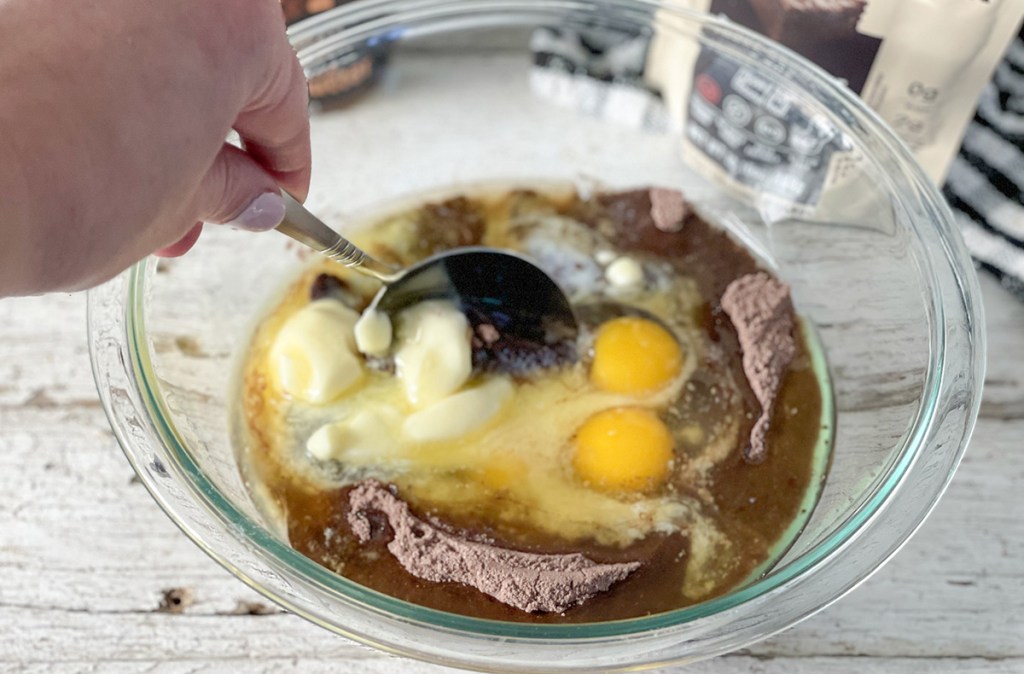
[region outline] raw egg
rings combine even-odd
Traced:
[[[649,393],[662,388],[678,375],[682,365],[682,353],[676,338],[656,322],[637,317],[628,316],[614,319],[603,324],[598,331],[594,345],[594,355],[590,376],[594,384],[603,390],[620,393],[635,394]]]
[[[576,436],[573,463],[577,476],[590,486],[607,491],[623,491],[646,492],[660,487],[668,477],[673,456],[673,444],[670,432],[663,422],[651,411],[639,408],[617,408],[600,412],[589,418],[580,428]]]

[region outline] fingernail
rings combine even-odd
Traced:
[[[281,223],[285,215],[285,203],[281,196],[274,192],[267,192],[257,197],[233,220],[225,224],[241,229],[252,231],[266,231],[272,229]]]

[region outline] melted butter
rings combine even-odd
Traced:
[[[395,323],[396,376],[372,372],[358,389],[318,408],[296,403],[274,407],[276,420],[268,424],[282,459],[296,475],[326,490],[372,476],[395,483],[407,499],[442,511],[482,513],[501,526],[539,530],[568,541],[589,540],[600,544],[626,546],[652,533],[700,527],[718,538],[695,500],[667,489],[655,494],[609,494],[584,484],[572,470],[573,439],[580,426],[595,413],[621,406],[638,406],[658,411],[677,398],[701,357],[704,348],[690,317],[702,301],[693,280],[649,269],[656,289],[630,298],[630,304],[654,315],[670,317],[684,354],[682,370],[665,388],[640,396],[601,391],[592,385],[582,364],[498,391],[470,376],[465,318],[451,306],[432,301],[406,312]],[[406,252],[411,219],[401,213],[386,225],[356,237],[369,250]],[[569,225],[565,218],[543,214],[515,225],[522,231],[529,227],[534,237],[556,242]],[[488,244],[516,248],[500,211],[484,239]],[[470,406],[450,404],[451,397],[482,389],[489,394]],[[314,458],[333,462],[333,471],[309,465],[307,444]],[[673,469],[680,474],[693,468],[681,460]],[[329,264],[330,271],[348,279],[352,275]],[[355,344],[358,324],[353,320],[351,341]],[[590,287],[588,292],[600,294],[602,287]],[[403,432],[412,419],[412,433]],[[583,291],[573,299],[586,301]]]
[[[404,469],[393,480],[415,499],[431,503],[443,503],[448,508],[485,512],[508,525],[527,525],[568,540],[592,539],[602,543],[625,545],[655,530],[675,530],[690,510],[669,495],[651,497],[611,496],[592,489],[578,481],[571,467],[572,438],[581,424],[596,412],[624,405],[637,405],[636,398],[597,391],[590,387],[581,368],[520,386],[499,420],[482,432],[465,436],[449,443],[418,446],[402,457]],[[671,390],[643,401],[643,405],[656,407],[672,396]],[[497,484],[486,478],[504,470],[508,479]]]
[[[407,440],[420,443],[455,440],[467,435],[491,421],[509,401],[514,392],[514,385],[509,377],[499,376],[490,379],[478,386],[453,394],[426,408],[418,411],[407,417],[402,425],[402,435]]]
[[[472,357],[469,336],[469,325],[466,316],[449,301],[428,301],[416,305],[400,313],[398,319],[398,331],[399,343],[395,353],[396,377],[403,385],[409,402],[418,408],[435,404],[459,390],[468,380],[472,371]]]
[[[393,482],[412,500],[464,511],[490,512],[496,520],[517,527],[528,526],[568,540],[591,539],[603,544],[626,545],[654,531],[672,531],[693,523],[696,505],[671,492],[647,496],[603,493],[580,482],[571,467],[572,441],[577,429],[595,413],[621,406],[641,406],[656,410],[678,396],[696,361],[687,357],[685,369],[666,388],[642,398],[597,390],[590,382],[582,364],[513,387],[506,378],[496,376],[419,411],[409,400],[401,378],[374,372],[360,388],[329,405],[314,407],[295,403],[278,409],[278,447],[305,446],[316,459],[340,462],[341,475],[324,483],[341,485],[369,475]],[[294,470],[302,473],[304,460],[301,454],[290,454]],[[459,396],[477,396],[468,406]],[[492,508],[497,498],[502,508]]]
[[[402,423],[402,416],[391,406],[375,406],[356,412],[343,420],[323,425],[310,436],[306,443],[307,451],[315,458],[322,461],[335,461],[353,464],[372,464],[381,456],[386,456],[394,451],[395,439],[391,430],[395,425]]]
[[[270,350],[271,368],[276,382],[286,393],[298,399],[315,404],[327,403],[349,390],[364,377],[362,362],[356,353],[352,329],[359,315],[350,308],[332,300],[320,300],[309,304],[291,315],[279,331]]]
[[[363,354],[380,357],[386,356],[391,346],[393,337],[393,326],[388,315],[373,308],[367,308],[360,317],[354,327],[354,335],[357,348]]]

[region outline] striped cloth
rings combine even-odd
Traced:
[[[967,246],[980,267],[995,275],[1006,288],[1024,301],[1024,165],[1024,28],[1011,45],[982,96],[974,119],[967,130],[959,154],[952,165],[943,191],[953,209]]]

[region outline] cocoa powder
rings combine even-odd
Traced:
[[[385,485],[375,480],[365,480],[350,491],[348,521],[356,537],[365,544],[374,534],[374,515],[384,515],[394,534],[387,548],[409,573],[422,579],[435,582],[454,582],[469,585],[505,604],[527,612],[561,612],[578,605],[627,577],[641,566],[639,562],[604,564],[597,563],[580,554],[539,554],[503,548],[469,540],[447,532],[413,515],[407,503],[399,498]]]
[[[775,279],[765,272],[757,272],[740,277],[729,284],[721,299],[721,305],[735,327],[742,352],[743,369],[750,386],[761,406],[761,412],[752,429],[749,444],[743,458],[752,463],[761,463],[767,454],[766,442],[774,403],[782,384],[783,376],[796,351],[794,336],[794,313],[788,285]]]

